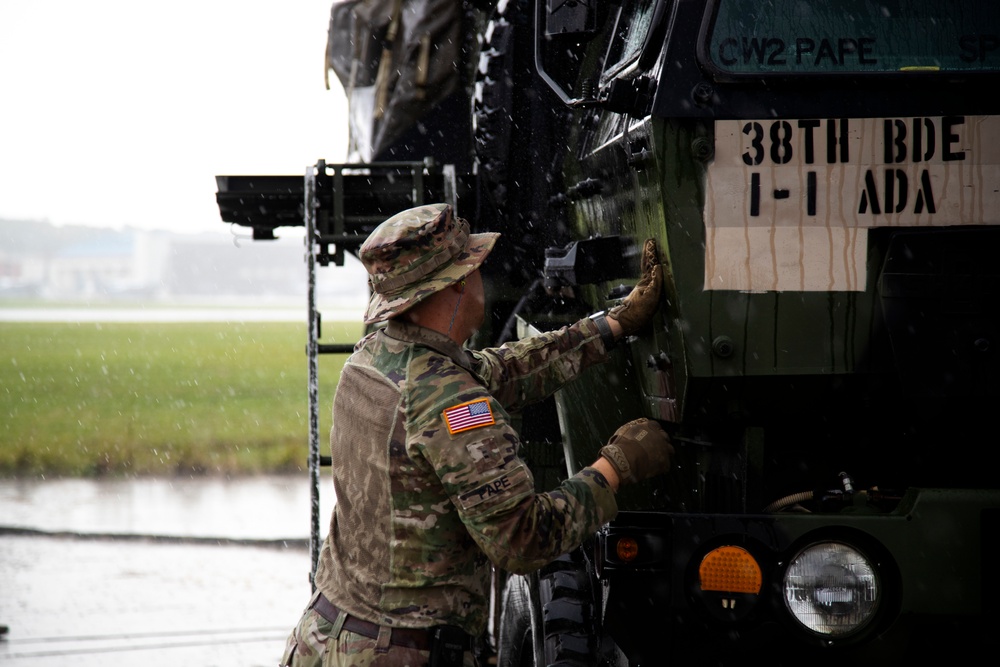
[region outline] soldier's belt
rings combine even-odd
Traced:
[[[432,629],[400,628],[391,628],[390,644],[398,646],[420,650],[431,650],[432,636]],[[378,637],[380,626],[370,622],[347,615],[342,627],[346,630],[374,639]],[[321,593],[317,597],[312,606],[318,614],[331,623],[335,623],[339,616],[346,613],[331,602]],[[463,651],[471,651],[471,638],[466,634],[463,645]]]

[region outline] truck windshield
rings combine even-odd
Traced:
[[[801,0],[718,0],[715,15],[708,34],[709,60],[718,70],[733,74],[793,75],[821,73],[880,73],[904,71],[995,71],[1000,69],[1000,3],[995,0],[846,0],[821,2]]]

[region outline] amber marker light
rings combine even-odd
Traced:
[[[716,591],[728,593],[736,593],[759,594],[762,584],[762,573],[759,564],[747,550],[737,546],[727,545],[713,549],[705,555],[699,567],[700,584],[703,591]]]
[[[617,540],[616,547],[616,556],[623,562],[632,562],[638,555],[638,543],[633,537],[621,537]]]

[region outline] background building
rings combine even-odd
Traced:
[[[56,227],[45,222],[0,220],[0,300],[32,300],[70,302],[202,303],[225,302],[305,306],[308,292],[308,275],[302,230],[279,230],[280,239],[268,242],[254,242],[244,230],[235,228],[197,234],[188,234],[132,229],[119,230],[78,226]],[[350,254],[344,267],[320,267],[316,274],[317,295],[351,306],[365,303],[368,296],[363,266]]]

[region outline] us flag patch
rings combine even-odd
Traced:
[[[446,409],[442,413],[450,434],[453,434],[475,428],[494,424],[495,421],[487,398],[482,398]]]

